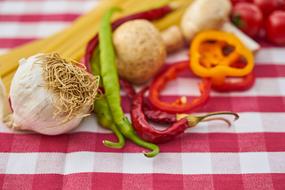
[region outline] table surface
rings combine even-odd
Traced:
[[[113,135],[108,131],[99,127],[96,123],[96,118],[91,116],[84,120],[80,127],[68,134],[54,137],[45,136],[29,133],[14,133],[6,129],[4,125],[0,124],[0,188],[7,189],[100,189],[186,189],[285,189],[285,48],[267,47],[262,48],[256,56],[255,74],[257,78],[256,83],[253,88],[245,92],[220,94],[212,91],[210,101],[198,112],[205,112],[223,110],[231,110],[239,113],[241,118],[231,127],[227,127],[220,123],[202,124],[195,128],[189,129],[180,137],[169,143],[161,145],[161,153],[156,157],[152,159],[145,158],[141,152],[143,150],[129,142],[123,150],[115,150],[106,148],[102,144],[102,139],[114,139]],[[69,25],[74,19],[94,6],[97,1],[85,0],[61,0],[57,1],[39,0],[0,0],[0,52],[3,53],[12,48],[32,40],[45,37]],[[198,94],[196,87],[198,81],[190,73],[185,72],[163,92],[164,98],[170,98],[176,95],[183,95],[192,96]],[[169,57],[167,62],[183,60],[187,59],[187,51],[185,50]],[[122,106],[129,107],[125,101]]]

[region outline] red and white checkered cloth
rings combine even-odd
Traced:
[[[236,123],[234,127],[229,128],[218,123],[204,124],[186,131],[186,133],[172,142],[161,145],[161,152],[157,157],[150,159],[143,156],[142,149],[129,142],[123,150],[116,150],[107,148],[102,145],[102,139],[114,139],[113,135],[108,131],[99,127],[94,116],[87,118],[78,129],[68,134],[54,137],[46,136],[30,133],[13,133],[6,129],[4,125],[0,124],[0,189],[16,190],[21,189],[27,190],[58,189],[114,189],[118,190],[149,189],[161,189],[166,190],[187,189],[244,189],[248,190],[257,189],[268,189],[285,190],[285,48],[265,47],[257,54],[255,72],[257,79],[256,83],[251,90],[239,93],[229,93],[223,94],[212,92],[209,102],[198,112],[207,112],[221,110],[231,110],[239,113],[241,117]],[[1,53],[31,40],[44,37],[62,29],[80,15],[95,5],[97,1],[87,0],[56,0],[52,1],[44,0],[0,0],[0,49]],[[199,81],[185,72],[163,92],[163,98],[170,99],[180,95],[192,96],[198,94],[195,84]],[[176,55],[171,56],[168,61],[186,59],[188,52],[184,51]],[[129,111],[127,100],[123,99],[124,110]]]

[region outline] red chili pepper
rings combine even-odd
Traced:
[[[153,122],[159,123],[162,124],[168,124],[175,123],[177,120],[177,116],[174,114],[172,114],[164,112],[158,110],[154,110],[144,109],[144,112],[147,119]]]
[[[255,78],[253,73],[249,73],[251,74],[244,76],[246,77],[238,78],[227,78],[222,85],[218,85],[212,84],[212,88],[217,91],[220,92],[240,91],[244,91],[249,89],[253,86],[255,82]],[[237,80],[239,81],[236,81]]]
[[[174,102],[169,102],[171,103],[161,101],[159,97],[160,95],[160,91],[166,86],[167,82],[173,80],[177,77],[177,73],[189,69],[188,64],[189,66],[189,61],[182,61],[184,62],[179,62],[171,65],[166,71],[157,77],[156,78],[152,83],[150,88],[149,97],[150,102],[152,103],[154,107],[162,111],[168,112],[171,113],[183,113],[191,111],[196,108],[205,104],[209,97],[209,95],[211,87],[211,83],[210,79],[202,79],[202,81],[199,85],[199,89],[201,94],[200,96],[190,101],[182,97]]]
[[[145,115],[147,119],[153,122],[161,124],[170,124],[174,123],[183,118],[188,117],[191,115],[183,114],[172,114],[158,110],[154,110],[151,106],[147,101],[147,99],[144,99],[144,104],[143,106]],[[231,123],[227,120],[221,117],[217,118],[217,117],[213,119],[216,120],[221,120],[225,122],[229,125],[231,125]],[[216,114],[233,114],[230,112],[215,112],[211,114],[217,115]],[[207,121],[214,120],[212,119],[208,119]],[[205,119],[204,121],[206,121]]]
[[[114,30],[117,28],[122,24],[128,21],[138,19],[145,19],[150,21],[157,20],[165,16],[172,11],[173,11],[173,8],[171,6],[167,5],[165,6],[164,6],[141,12],[132,14],[119,19],[118,19],[112,23],[112,29]],[[90,64],[91,59],[94,51],[97,46],[98,46],[99,42],[98,34],[96,34],[88,43],[86,49],[83,61],[83,63],[86,67],[89,72],[91,71]]]
[[[124,90],[126,93],[129,99],[132,99],[136,94],[136,92],[132,85],[127,81],[123,79],[120,79],[120,85],[123,90],[124,88]]]
[[[173,123],[177,121],[177,116],[174,114],[172,114],[160,111],[161,110],[155,110],[147,98],[144,98],[143,111],[148,119],[151,121],[158,123],[165,124],[169,124]],[[127,97],[131,100],[133,99],[136,94],[136,93],[133,87],[128,81],[121,79],[120,80],[120,85],[122,89],[126,92]]]
[[[176,114],[173,114],[161,111],[154,108],[150,102],[149,99],[144,97],[143,110],[144,113],[147,119],[153,122],[163,124],[171,124],[177,121],[177,117]]]
[[[183,115],[178,115],[176,121],[172,123],[172,125],[166,129],[164,130],[158,130],[151,126],[146,119],[146,117],[143,111],[143,98],[145,91],[146,93],[147,88],[146,88],[141,91],[133,98],[131,114],[132,124],[134,128],[135,128],[137,132],[144,140],[149,141],[155,143],[161,143],[166,142],[171,140],[178,135],[184,132],[187,128],[196,126],[199,122],[203,121],[210,116],[213,116],[223,114],[227,114],[234,115],[236,120],[237,118],[238,120],[238,115],[234,113],[228,112],[211,113],[207,115],[203,116]],[[224,121],[229,122],[226,120],[221,118],[217,118]]]

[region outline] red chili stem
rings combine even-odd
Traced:
[[[120,26],[122,24],[128,21],[138,19],[145,19],[150,21],[157,20],[165,16],[172,11],[173,11],[173,8],[171,6],[167,5],[165,6],[164,6],[141,12],[132,14],[118,19],[112,23],[112,29],[114,30]],[[88,43],[86,49],[83,61],[83,63],[87,69],[87,71],[91,72],[90,62],[94,51],[97,46],[98,46],[99,42],[98,32]]]

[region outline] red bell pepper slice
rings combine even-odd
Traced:
[[[244,91],[249,89],[254,85],[255,81],[255,77],[253,73],[251,71],[251,73],[247,75],[244,77],[236,77],[226,78],[223,84],[220,85],[212,84],[212,88],[216,91],[221,92],[242,91]]]
[[[173,102],[165,102],[160,100],[160,91],[162,91],[165,87],[167,83],[168,82],[177,78],[177,73],[178,73],[184,70],[189,70],[189,61],[182,61],[184,62],[179,62],[171,65],[165,72],[156,77],[156,78],[152,83],[150,87],[149,94],[149,99],[152,105],[156,108],[162,111],[164,111],[170,113],[183,113],[188,112],[205,104],[209,97],[209,95],[211,87],[211,83],[210,79],[205,78],[204,80],[203,78],[201,83],[199,83],[199,88],[201,95],[191,101],[188,100],[184,97],[182,97]]]

